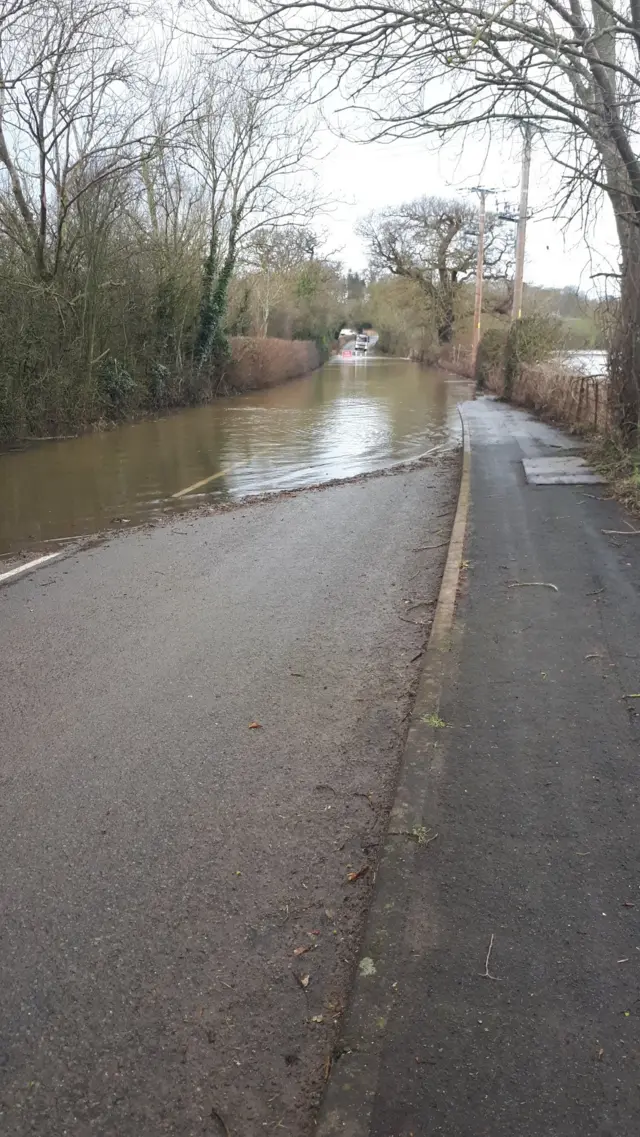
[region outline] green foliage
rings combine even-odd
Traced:
[[[483,335],[478,346],[474,376],[478,389],[484,389],[487,385],[491,374],[501,370],[504,362],[504,356],[507,338],[507,330],[500,328],[491,328]]]
[[[549,358],[561,345],[560,323],[557,319],[543,314],[536,313],[513,323],[510,327],[506,342],[504,361],[504,397],[510,398],[521,371],[522,365],[540,363]]]
[[[147,383],[147,389],[148,401],[151,407],[160,408],[166,405],[169,396],[171,380],[171,376],[170,369],[164,364],[158,361],[154,361],[150,368]]]
[[[103,362],[98,375],[98,387],[106,411],[119,416],[124,414],[129,407],[136,389],[136,382],[120,360],[113,357]]]

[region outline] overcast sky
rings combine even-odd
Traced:
[[[451,142],[434,151],[432,142],[413,141],[363,144],[332,139],[327,135],[327,149],[332,148],[320,166],[320,180],[324,193],[339,202],[324,224],[329,234],[329,247],[348,269],[365,270],[366,253],[354,230],[357,219],[370,211],[427,194],[448,195],[467,192],[478,183],[500,190],[496,198],[490,199],[490,206],[508,201],[517,204],[519,192],[520,154],[518,145],[487,148],[479,144],[466,145],[461,155],[459,143]],[[557,286],[575,285],[588,292],[603,285],[602,277],[592,281],[590,274],[617,270],[617,253],[614,229],[608,206],[604,203],[585,240],[580,223],[576,221],[563,233],[563,222],[552,219],[553,203],[559,192],[558,174],[550,166],[540,147],[534,148],[531,179],[530,206],[533,214],[528,229],[525,281],[533,284]]]

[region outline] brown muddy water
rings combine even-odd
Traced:
[[[434,447],[448,448],[461,437],[456,403],[468,394],[468,382],[403,360],[376,357],[356,360],[332,361],[310,376],[264,391],[249,393],[72,439],[43,442],[0,454],[0,555],[41,548],[50,552],[49,542],[137,524],[204,503],[216,503],[264,493],[287,490],[369,472],[418,455]]]

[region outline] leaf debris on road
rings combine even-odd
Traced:
[[[260,723],[256,721],[254,721],[250,723],[248,728],[252,730],[261,729],[262,729],[262,727]]]
[[[370,867],[368,863],[360,869],[356,871],[351,872],[347,874],[347,880],[350,882],[354,882],[362,877],[368,872]]]

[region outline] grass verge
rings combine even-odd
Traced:
[[[612,495],[634,514],[640,515],[640,449],[626,450],[614,439],[598,435],[589,446],[588,452],[591,465],[606,478],[610,485]]]

